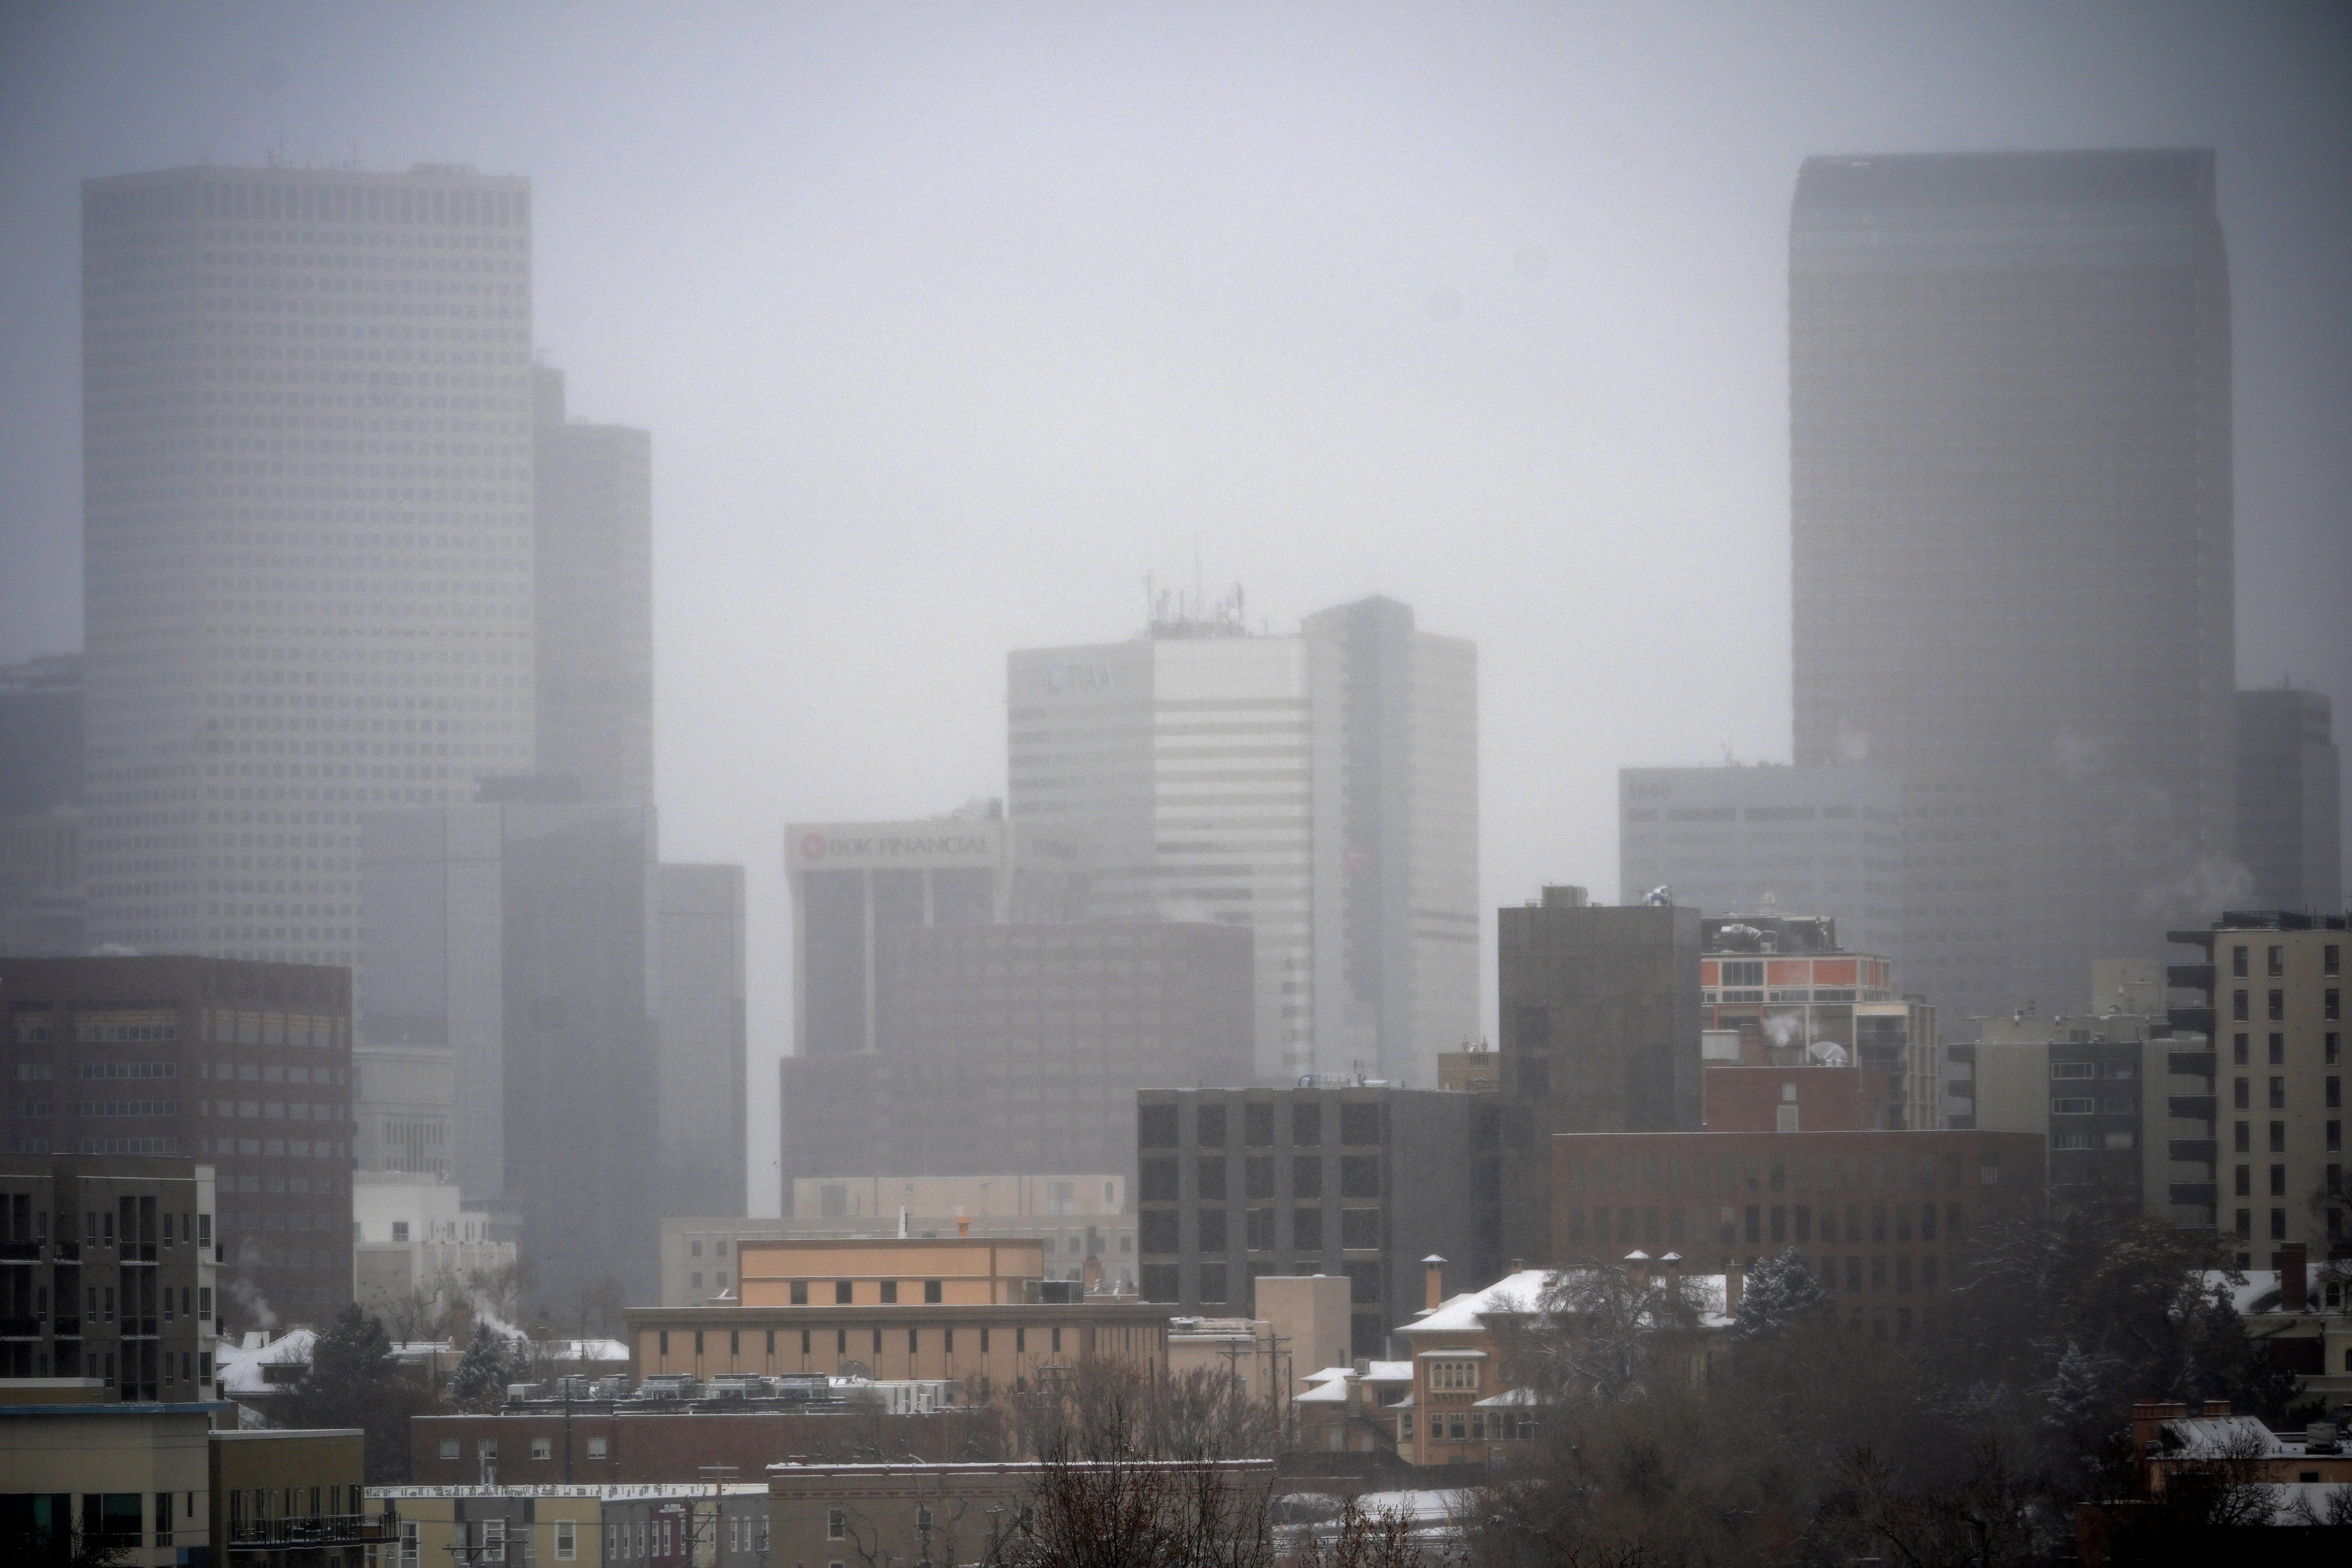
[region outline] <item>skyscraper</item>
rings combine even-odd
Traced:
[[[1800,172],[1790,234],[1794,762],[1875,763],[1902,776],[1906,860],[1906,978],[1955,1017],[2074,1000],[2092,957],[2160,952],[2165,927],[2228,896],[2232,836],[2232,606],[2229,298],[2209,151],[1811,158]]]
[[[740,1215],[746,1205],[746,959],[743,868],[738,866],[665,864],[656,868],[656,1036],[659,1063],[660,1188],[656,1207],[662,1216]]]
[[[2326,694],[2282,686],[2236,693],[2238,853],[2252,879],[2251,904],[2258,908],[2323,913],[2342,910],[2340,756],[2332,736],[2332,705]]]
[[[92,941],[181,952],[351,964],[357,951],[358,812],[372,806],[470,800],[476,777],[533,766],[532,418],[530,183],[439,164],[401,174],[335,170],[192,168],[88,181],[83,198],[88,868]]]
[[[1087,852],[1089,919],[1204,921],[1249,926],[1255,949],[1255,1059],[1263,1079],[1349,1070],[1433,1085],[1436,1056],[1477,1030],[1475,651],[1469,642],[1415,630],[1409,607],[1373,598],[1309,617],[1297,636],[1249,635],[1236,608],[1209,616],[1158,615],[1145,635],[1125,643],[1013,653],[1009,662],[1011,813],[1016,824],[1045,825],[1076,837]]]
[[[537,772],[578,780],[584,801],[643,805],[653,801],[650,436],[642,429],[568,420],[563,373],[542,366],[535,371],[535,549]]]

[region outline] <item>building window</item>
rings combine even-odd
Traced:
[[[2266,950],[2266,974],[2270,977],[2281,977],[2284,973],[2284,945],[2269,945]]]
[[[1244,1105],[1244,1144],[1250,1147],[1267,1147],[1274,1143],[1274,1107],[1268,1102],[1253,1102]]]
[[[2286,1123],[2275,1121],[2269,1123],[2269,1148],[2271,1152],[2285,1152]]]
[[[1323,1247],[1322,1215],[1318,1208],[1298,1207],[1293,1213],[1292,1242],[1294,1250],[1303,1253],[1319,1252]]]
[[[696,1289],[700,1289],[704,1284],[703,1274],[699,1271],[695,1271],[690,1274],[689,1281],[690,1287]]]
[[[391,1239],[396,1243],[404,1243],[409,1240],[409,1222],[403,1220],[394,1220],[391,1226]]]
[[[700,1239],[696,1239],[689,1242],[689,1256],[696,1258],[703,1257],[703,1245]]]
[[[1226,1195],[1226,1163],[1222,1155],[1202,1155],[1196,1161],[1196,1190],[1198,1197],[1204,1202],[1223,1202]]]
[[[827,1540],[845,1540],[845,1510],[839,1509],[828,1510],[827,1518]]]
[[[457,1461],[459,1457],[459,1439],[453,1437],[446,1437],[439,1440],[437,1452],[439,1459],[446,1461]]]
[[[2283,1197],[2286,1195],[2286,1167],[2282,1164],[2273,1164],[2269,1169],[2269,1196]]]
[[[2284,1016],[2284,994],[2282,989],[2268,990],[2266,1000],[2266,1019],[2273,1021],[2283,1021]]]
[[[1221,1252],[1226,1250],[1228,1246],[1226,1215],[1223,1209],[1202,1209],[1198,1212],[1196,1221],[1199,1250],[1205,1252]]]
[[[2270,1109],[2284,1109],[2286,1103],[2285,1079],[2282,1076],[2272,1076],[2268,1081],[2268,1101]]]
[[[1275,1162],[1271,1156],[1253,1156],[1244,1161],[1244,1196],[1252,1200],[1271,1199],[1274,1194],[1275,1180],[1274,1176]]]
[[[551,1458],[551,1438],[545,1436],[533,1436],[531,1440],[530,1458],[534,1460],[544,1461]]]
[[[2241,989],[2232,992],[2230,1014],[2233,1022],[2244,1022],[2250,1019],[2249,994],[2247,991]]]
[[[847,1305],[852,1303],[852,1282],[847,1280],[841,1280],[835,1283],[835,1304]]]
[[[2341,1121],[2332,1120],[2325,1122],[2326,1144],[2326,1152],[2340,1152],[2342,1149]]]
[[[2282,1208],[2273,1208],[2270,1213],[2270,1237],[2274,1240],[2284,1240],[2286,1236],[2286,1211]]]
[[[924,1281],[923,1299],[926,1304],[940,1304],[943,1300],[943,1282],[937,1279]]]
[[[608,1439],[604,1436],[589,1436],[586,1441],[586,1450],[587,1458],[593,1460],[603,1460],[608,1457]]]
[[[559,1561],[574,1561],[577,1557],[577,1521],[564,1520],[554,1522],[554,1558]]]
[[[894,1280],[885,1280],[880,1283],[880,1300],[883,1304],[896,1304],[898,1300],[898,1282]]]
[[[2243,946],[2234,946],[2231,951],[2231,973],[2233,978],[2243,978],[2249,975],[2248,960],[2249,949]]]
[[[2283,1033],[2274,1032],[2268,1035],[2268,1060],[2271,1065],[2284,1065],[2285,1059],[2284,1047],[2284,1037]]]
[[[796,1279],[790,1282],[788,1289],[789,1304],[796,1306],[803,1306],[808,1304],[808,1282],[803,1279]]]
[[[2240,1164],[2234,1167],[2234,1189],[2233,1195],[2241,1197],[2251,1196],[2251,1165]]]
[[[1226,1108],[1221,1104],[1202,1104],[1196,1109],[1196,1143],[1202,1148],[1223,1148],[1226,1141]]]
[[[2250,1134],[2250,1122],[2239,1121],[2233,1125],[2233,1152],[2243,1153],[2251,1152]]]
[[[2249,1036],[2244,1033],[2237,1033],[2232,1035],[2232,1065],[2242,1066],[2250,1064]]]
[[[2239,1077],[2232,1081],[2233,1110],[2251,1110],[2251,1081],[2250,1078]]]
[[[1227,1267],[1222,1263],[1202,1263],[1199,1268],[1200,1290],[1198,1299],[1204,1304],[1224,1304],[1227,1300]]]
[[[1254,1208],[1247,1211],[1245,1217],[1245,1246],[1252,1250],[1270,1250],[1275,1247],[1273,1210],[1265,1208]]]

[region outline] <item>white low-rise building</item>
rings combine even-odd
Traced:
[[[354,1300],[368,1312],[391,1315],[418,1298],[436,1300],[440,1306],[488,1285],[514,1268],[517,1251],[511,1223],[488,1211],[463,1205],[457,1184],[428,1173],[361,1171],[352,1177]]]

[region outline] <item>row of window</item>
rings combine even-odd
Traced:
[[[2341,974],[2341,946],[2332,943],[2322,946],[2322,971],[2325,975],[2332,977]],[[2244,945],[2234,945],[2231,950],[2231,973],[2233,978],[2248,978],[2250,973],[2250,948]],[[2269,977],[2283,977],[2284,973],[2284,944],[2267,945],[2265,956],[2265,974]]]
[[[2284,1021],[2285,1017],[2285,994],[2284,990],[2273,988],[2266,992],[2264,1018],[2271,1021]],[[2336,1021],[2342,1018],[2340,989],[2330,987],[2322,992],[2322,1016],[2326,1021]],[[2242,988],[2231,992],[2231,1016],[2232,1022],[2245,1022],[2250,1020],[2250,993]]]
[[[1344,1155],[1339,1159],[1339,1191],[1341,1197],[1377,1198],[1381,1194],[1381,1157],[1377,1155]],[[1142,1201],[1171,1202],[1179,1199],[1180,1166],[1175,1159],[1161,1158],[1140,1161],[1139,1168],[1139,1196]],[[1195,1161],[1194,1194],[1203,1202],[1223,1202],[1229,1197],[1228,1163],[1223,1155],[1202,1155]],[[1318,1154],[1294,1156],[1290,1163],[1290,1195],[1300,1199],[1322,1197],[1325,1188],[1325,1158]],[[1243,1194],[1249,1199],[1270,1199],[1276,1196],[1276,1165],[1272,1156],[1251,1156],[1243,1161]]]
[[[730,1359],[741,1357],[744,1330],[725,1330]],[[692,1354],[698,1358],[707,1355],[707,1335],[715,1335],[719,1331],[691,1331]],[[803,1329],[798,1331],[800,1356],[810,1356],[820,1331]],[[832,1331],[835,1354],[847,1355],[851,1331],[844,1328]],[[1013,1353],[1027,1354],[1027,1327],[1017,1324],[1013,1330]],[[939,1329],[943,1352],[953,1353],[956,1349],[956,1330],[952,1325]],[[1064,1330],[1056,1325],[1047,1331],[1048,1349],[1056,1353],[1063,1350]],[[667,1358],[671,1352],[672,1331],[663,1330],[657,1332],[657,1356]],[[981,1354],[991,1353],[992,1339],[991,1327],[978,1327],[978,1349]],[[919,1353],[921,1330],[910,1327],[905,1331],[908,1353]],[[886,1330],[876,1328],[869,1331],[872,1352],[878,1355],[884,1352]],[[776,1354],[780,1330],[765,1330],[765,1354],[772,1359]],[[780,1331],[788,1343],[794,1331]]]
[[[1340,1209],[1336,1245],[1343,1250],[1372,1250],[1383,1246],[1382,1210],[1376,1208]],[[1167,1254],[1181,1250],[1179,1210],[1145,1210],[1139,1219],[1139,1237],[1143,1252]],[[1318,1252],[1332,1241],[1323,1209],[1303,1207],[1290,1210],[1289,1247],[1296,1251]],[[1211,1253],[1228,1250],[1234,1238],[1227,1209],[1205,1208],[1195,1211],[1195,1250]],[[1249,1250],[1272,1250],[1281,1245],[1276,1237],[1276,1210],[1270,1207],[1244,1210],[1243,1244]]]
[[[1715,1241],[1719,1244],[1809,1244],[1817,1239],[1831,1244],[1938,1243],[1957,1239],[1966,1231],[1967,1213],[1962,1205],[1860,1204],[1833,1205],[1710,1205],[1633,1208],[1578,1207],[1567,1210],[1569,1242],[1572,1249],[1671,1246]]]
[[[2267,1082],[2268,1108],[2283,1110],[2287,1108],[2286,1079],[2283,1076],[2271,1076]],[[2244,1076],[2234,1079],[2232,1088],[2233,1110],[2251,1110],[2252,1079]],[[2326,1108],[2336,1109],[2342,1106],[2341,1078],[2330,1075],[2324,1081],[2324,1096]],[[2053,1101],[2053,1110],[2059,1102]]]
[[[2285,1065],[2285,1034],[2273,1031],[2267,1036],[2268,1063],[2272,1065]],[[2337,1065],[2341,1057],[2341,1034],[2331,1031],[2323,1035],[2323,1057],[2326,1065]],[[2238,1066],[2250,1065],[2250,1036],[2244,1032],[2232,1035],[2232,1063]]]
[[[1567,1155],[1565,1189],[1570,1193],[1688,1193],[1697,1194],[1810,1191],[1961,1190],[1965,1186],[1966,1163],[1963,1153],[1952,1151],[1938,1160],[1935,1153],[1801,1156],[1694,1154],[1687,1157],[1625,1154]],[[1979,1185],[1999,1185],[1998,1158],[1989,1153],[1979,1157]]]
[[[1183,1265],[1172,1262],[1142,1264],[1138,1270],[1139,1293],[1144,1301],[1171,1304],[1191,1300],[1202,1306],[1223,1305],[1233,1300],[1232,1286],[1237,1282],[1245,1287],[1240,1300],[1245,1303],[1255,1298],[1255,1281],[1270,1274],[1293,1272],[1297,1266],[1253,1261],[1236,1271],[1222,1261],[1204,1261],[1192,1266],[1194,1289],[1188,1298],[1183,1291]],[[1385,1296],[1384,1266],[1378,1261],[1347,1262],[1337,1270],[1349,1279],[1351,1304],[1357,1309],[1376,1308]],[[1375,1312],[1374,1345],[1377,1349],[1378,1328]],[[1359,1350],[1358,1354],[1370,1354],[1373,1351]]]
[[[1344,1102],[1339,1105],[1339,1142],[1352,1145],[1376,1145],[1381,1142],[1380,1104],[1370,1102]],[[1139,1107],[1139,1142],[1143,1148],[1172,1148],[1179,1145],[1178,1105],[1150,1104]],[[1290,1106],[1289,1143],[1301,1147],[1318,1146],[1324,1141],[1325,1104],[1316,1100],[1294,1100]],[[1243,1107],[1243,1144],[1249,1147],[1266,1147],[1276,1143],[1276,1106],[1269,1102],[1245,1102]],[[1228,1142],[1228,1107],[1221,1102],[1194,1107],[1195,1144],[1202,1148],[1223,1148]]]

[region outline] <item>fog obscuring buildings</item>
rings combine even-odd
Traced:
[[[1376,597],[1308,616],[1297,636],[1250,635],[1237,600],[1211,614],[1157,614],[1146,635],[1123,643],[1014,652],[1008,660],[1011,812],[1016,824],[1045,826],[1079,840],[1088,856],[1087,919],[1209,921],[1247,927],[1255,942],[1256,1066],[1262,1078],[1356,1069],[1404,1081],[1434,1082],[1436,1056],[1478,1031],[1478,952],[1475,653],[1469,642],[1415,630],[1409,607]]]
[[[73,956],[87,951],[87,899],[82,872],[84,714],[83,659],[70,654],[37,658],[0,669],[0,956]]]
[[[1795,763],[1873,763],[1902,777],[1908,880],[1903,946],[1906,983],[1962,1016],[2074,997],[2091,957],[2158,951],[2165,926],[2229,897],[2233,847],[2233,603],[2229,291],[2211,153],[2158,151],[1812,158],[1800,171],[1790,233]]]
[[[533,608],[530,195],[528,180],[425,164],[406,174],[294,168],[190,168],[86,181],[82,194],[89,883],[92,941],[165,952],[350,965],[358,954],[358,813],[372,807],[469,800],[475,778],[532,766]]]
[[[2252,879],[2252,891],[2243,901],[2254,908],[2323,912],[2342,910],[2340,753],[2332,735],[2332,703],[2325,693],[2284,687],[2236,692],[2236,797],[2238,853]]]

